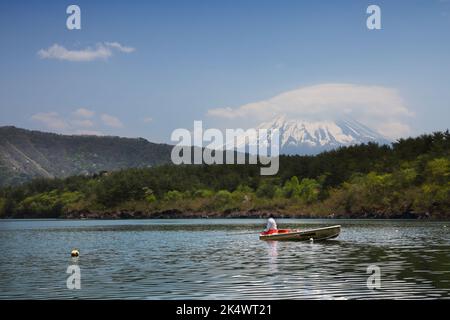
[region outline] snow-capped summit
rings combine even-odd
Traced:
[[[263,123],[256,128],[258,129],[279,130],[280,138],[280,153],[285,154],[316,154],[323,151],[337,148],[341,146],[345,146],[371,142],[382,144],[390,143],[390,141],[370,128],[354,120],[345,120],[333,121],[329,120],[323,121],[309,121],[289,119],[285,116],[279,116],[272,121]],[[245,137],[237,140],[237,148],[245,144]],[[247,144],[254,144],[254,141],[247,141]]]

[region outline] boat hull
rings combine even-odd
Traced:
[[[315,241],[319,241],[323,240],[336,238],[340,233],[341,225],[336,225],[334,226],[305,230],[289,232],[285,233],[275,233],[266,235],[260,234],[260,240],[264,240],[269,241],[267,240],[278,241],[307,241],[312,239]]]

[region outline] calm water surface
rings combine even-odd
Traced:
[[[264,224],[264,220],[244,219],[222,220],[179,220],[72,221],[62,220],[0,220],[0,299],[55,299],[78,298],[106,299],[111,298],[134,299],[388,299],[433,299],[450,297],[450,222],[347,220],[278,220],[280,227],[308,228],[336,224],[342,224],[342,234],[336,239],[318,243],[290,242],[265,242],[258,239],[258,232]],[[66,288],[67,266],[75,264],[81,268],[81,290],[70,290]],[[373,291],[366,287],[368,265],[378,265],[381,270],[381,288]],[[70,258],[70,252],[73,247],[80,248],[80,258]]]

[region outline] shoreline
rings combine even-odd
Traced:
[[[62,214],[58,216],[25,215],[7,215],[0,218],[1,220],[16,219],[49,219],[72,220],[101,220],[162,219],[265,219],[269,213],[274,213],[278,219],[351,219],[384,220],[418,220],[445,221],[450,220],[445,213],[435,214],[431,215],[427,213],[414,213],[410,212],[393,214],[379,213],[357,213],[343,214],[339,213],[328,215],[324,215],[308,213],[298,213],[300,212],[289,213],[273,211],[241,211],[219,212],[200,212],[182,211],[177,209],[160,211],[149,212],[126,210],[102,211],[91,211],[87,210],[71,211]]]

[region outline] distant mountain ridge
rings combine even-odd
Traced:
[[[378,133],[357,121],[348,119],[335,121],[309,121],[293,119],[289,119],[285,116],[280,116],[271,121],[260,124],[256,129],[264,129],[271,130],[278,129],[280,136],[280,154],[297,154],[301,155],[314,154],[344,146],[373,142],[380,144],[388,144],[392,142]],[[237,148],[241,147],[245,144],[255,145],[256,141],[246,141],[244,137],[237,137]]]
[[[65,135],[22,129],[11,126],[0,127],[0,186],[19,184],[38,177],[65,177],[73,175],[86,175],[106,171],[137,167],[147,167],[170,162],[171,145],[152,143],[142,138],[125,138],[110,136],[97,136]]]
[[[171,163],[170,156],[173,145],[152,143],[142,138],[126,138],[110,136],[65,135],[22,129],[11,126],[0,127],[0,186],[16,185],[40,177],[49,178],[58,177],[62,178],[74,175],[89,175],[103,171],[110,171],[129,168],[139,168]],[[329,121],[320,121],[314,122],[290,119],[280,116],[272,121],[261,124],[257,129],[278,129],[280,133],[280,154],[314,154],[344,146],[372,142],[383,144],[391,143],[388,140],[369,128],[353,120]],[[248,143],[244,137],[237,137],[237,147]],[[250,145],[257,142],[250,140]]]

